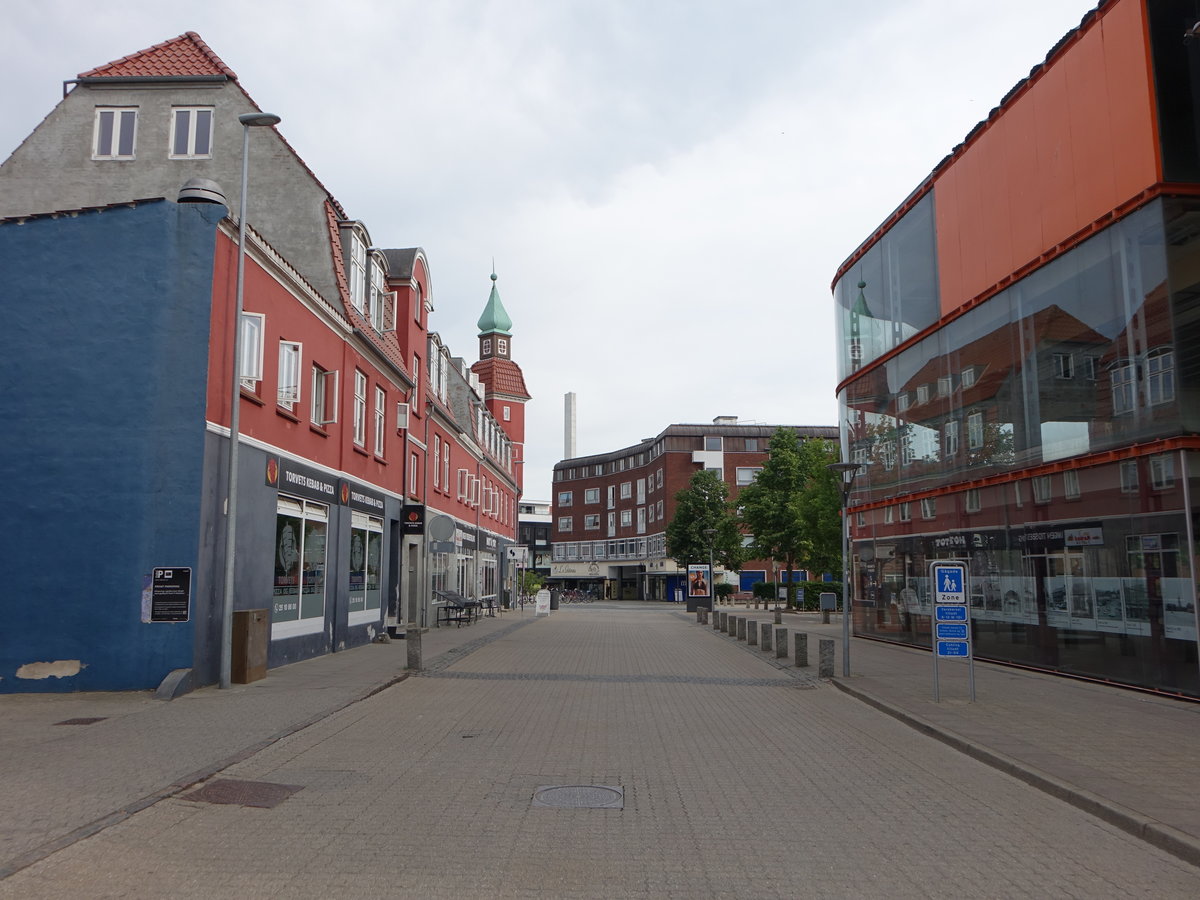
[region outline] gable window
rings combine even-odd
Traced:
[[[1055,353],[1053,357],[1055,377],[1059,379],[1069,379],[1073,378],[1074,372],[1074,367],[1072,355],[1068,353]]]
[[[907,411],[910,401],[910,394],[906,391],[900,393],[897,397],[897,410],[901,413]]]
[[[265,326],[265,316],[261,314],[243,312],[242,319],[240,358],[239,370],[241,385],[251,391],[257,391],[257,384],[263,379],[263,346]]]
[[[502,357],[507,356],[508,350],[508,344],[507,339],[498,337],[496,342],[497,346],[497,355]]]
[[[922,385],[917,388],[916,397],[918,403],[926,403],[929,399],[929,385]]]
[[[414,294],[413,315],[415,321],[419,326],[421,322],[421,314],[423,306],[422,289],[421,284],[417,283],[414,286]]]
[[[377,260],[373,259],[370,265],[370,283],[369,312],[371,323],[376,331],[383,332],[385,328],[385,308],[387,299],[392,296],[385,291],[383,269]]]
[[[353,439],[355,444],[359,446],[365,446],[366,440],[367,397],[368,381],[366,374],[356,369],[355,374],[353,420]]]
[[[968,367],[961,372],[960,379],[961,387],[965,389],[974,386],[976,378],[975,369],[971,367]]]
[[[135,154],[137,117],[137,108],[97,108],[94,128],[93,159],[133,159]]]
[[[338,372],[326,370],[315,363],[313,367],[312,408],[312,424],[322,426],[337,422],[337,408]]]
[[[481,352],[484,357],[489,356],[492,351],[492,345],[491,338],[483,338],[481,344]]]
[[[384,457],[385,443],[385,425],[386,393],[382,387],[376,386],[375,391],[374,420],[375,425],[374,438],[374,454],[380,458]]]
[[[952,392],[952,378],[949,376],[940,376],[937,381],[938,393],[939,396],[949,396]]]
[[[173,159],[187,159],[210,158],[212,149],[213,110],[210,106],[197,108],[174,108],[172,117],[171,148],[169,157]]]
[[[281,341],[279,346],[277,400],[278,405],[292,411],[301,398],[300,375],[300,366],[302,354],[302,346],[299,342]]]

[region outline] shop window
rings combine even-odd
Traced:
[[[382,520],[354,511],[350,536],[348,622],[350,626],[374,622],[379,619],[381,606]]]
[[[323,632],[325,625],[325,581],[328,508],[321,504],[280,496],[278,500],[275,549],[276,556],[272,606],[272,640]]]

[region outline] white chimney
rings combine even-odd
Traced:
[[[564,421],[564,459],[570,459],[576,457],[576,396],[574,392],[569,392],[565,394]]]

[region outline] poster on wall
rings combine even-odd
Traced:
[[[189,621],[190,613],[191,575],[193,570],[189,567],[155,567],[150,576],[144,576],[143,582],[141,620],[145,623],[181,623]]]
[[[1164,616],[1164,629],[1166,638],[1195,641],[1197,636],[1195,610],[1190,581],[1182,578],[1160,578]]]
[[[1069,622],[1068,608],[1067,579],[1063,576],[1059,575],[1044,578],[1043,582],[1046,600],[1046,625],[1063,628],[1067,627]]]
[[[1103,577],[1091,579],[1096,619],[1096,629],[1103,632],[1124,633],[1126,628],[1120,578]]]

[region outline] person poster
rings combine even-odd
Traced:
[[[711,572],[708,565],[688,565],[687,569],[688,587],[688,597],[693,598],[709,598],[711,594]]]

